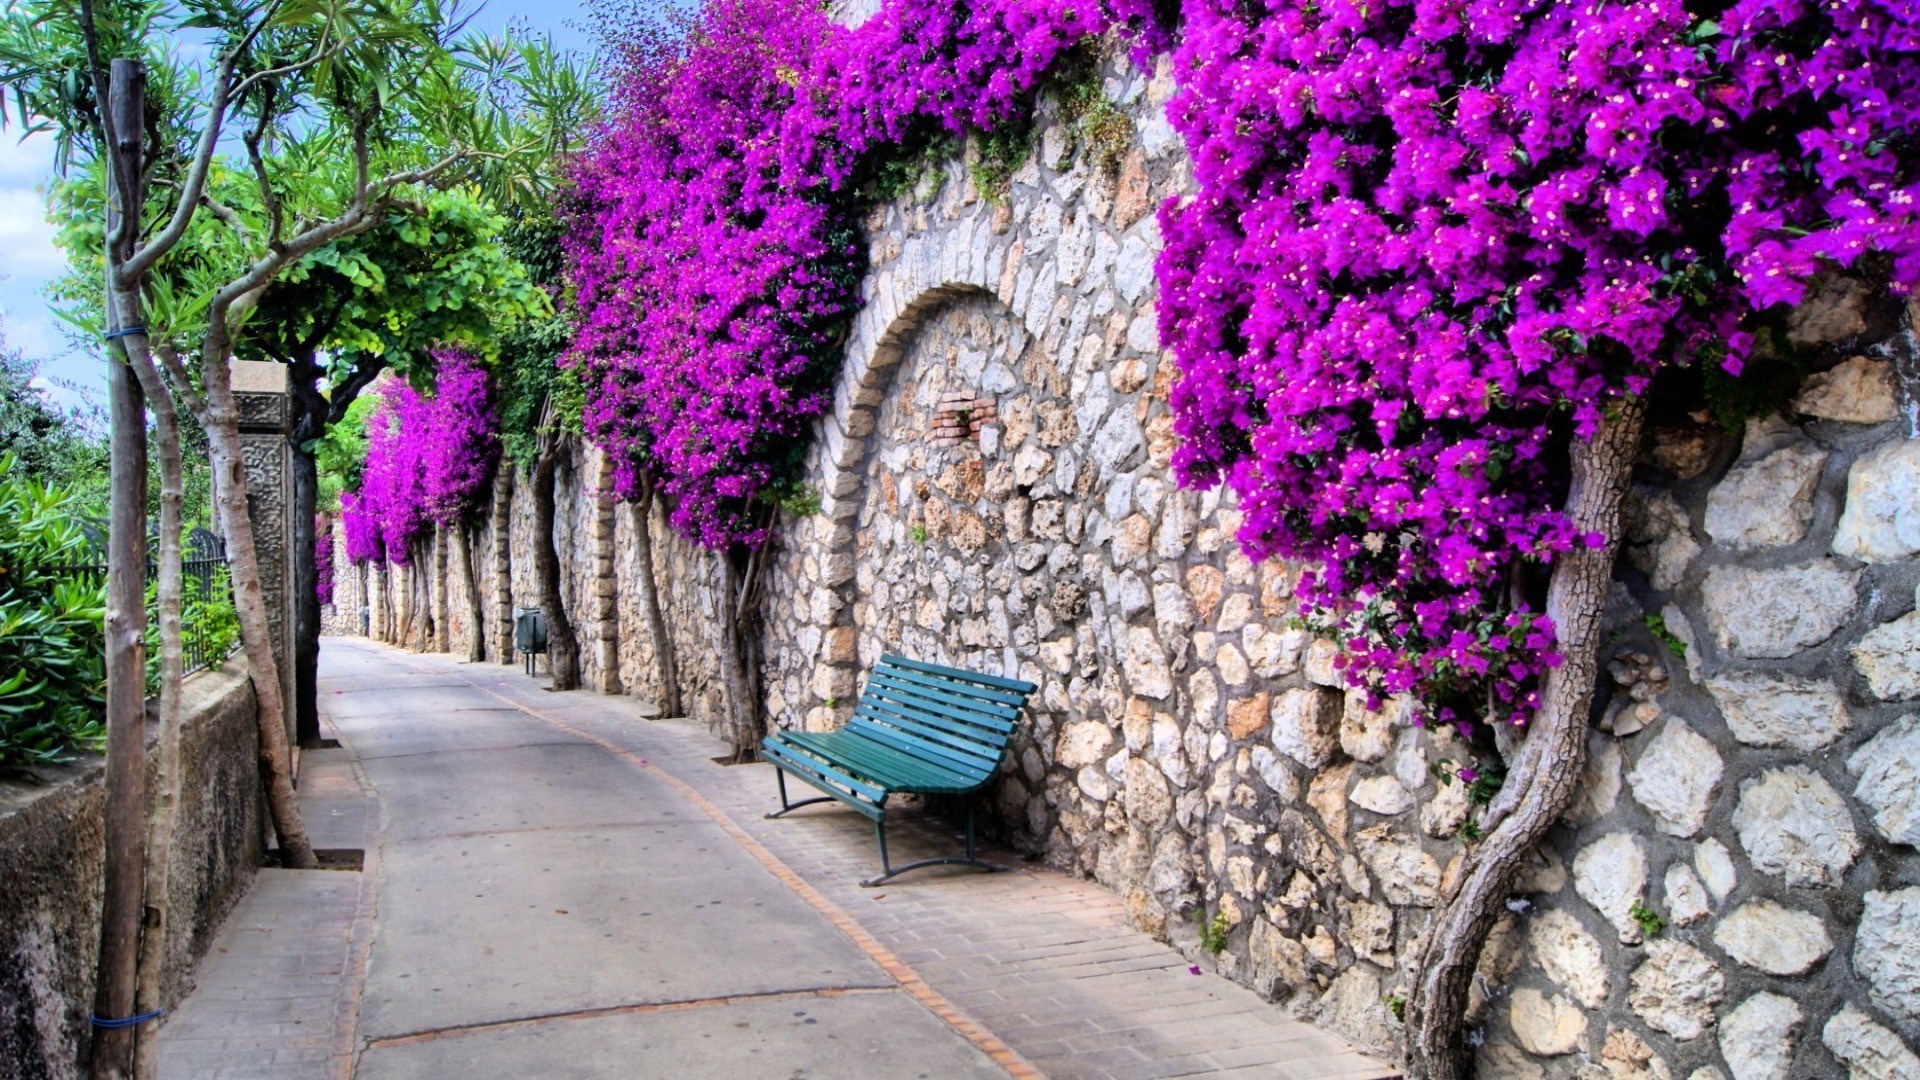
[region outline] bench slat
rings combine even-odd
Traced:
[[[821,733],[791,732],[786,734],[787,740],[825,757],[842,761],[855,771],[893,791],[917,783],[948,783],[963,770],[942,763],[932,762],[874,738],[864,729],[844,728]]]
[[[889,793],[886,789],[847,775],[810,754],[796,752],[796,748],[775,736],[763,742],[763,748],[775,755],[781,765],[796,768],[799,773],[810,774],[809,779],[829,781],[832,785],[838,785],[877,804],[883,802]]]
[[[917,737],[908,730],[873,722],[870,716],[856,716],[844,730],[856,732],[862,737],[882,743],[902,753],[917,759],[932,768],[950,773],[963,773],[976,775],[984,780],[998,766],[998,755],[961,752]]]
[[[878,694],[868,694],[858,702],[876,721],[910,727],[957,750],[978,754],[996,755],[1010,738],[1010,733],[970,727],[963,722],[932,713],[928,713]]]
[[[1006,742],[1002,739],[999,746],[946,731],[920,717],[892,707],[882,700],[863,699],[856,708],[855,718],[876,726],[893,729],[894,737],[928,745],[929,751],[950,757],[997,762]]]
[[[886,786],[889,791],[908,791],[939,794],[964,792],[973,789],[985,778],[985,774],[937,767],[898,749],[856,733],[850,734],[843,729],[839,732],[806,734],[792,740],[811,751],[825,755],[843,763],[847,768]]]
[[[1000,690],[983,686],[959,683],[950,679],[942,679],[884,663],[875,668],[875,675],[883,673],[894,679],[951,691],[964,687],[963,693],[968,696],[1012,707],[1016,713],[1024,704],[1028,694]]]
[[[965,709],[940,703],[920,696],[915,691],[890,685],[875,679],[870,682],[865,697],[889,701],[895,710],[953,721],[972,730],[955,730],[955,734],[973,738],[973,731],[979,731],[976,741],[985,741],[997,736],[1003,738],[1015,725],[1013,721],[969,711]]]
[[[882,656],[882,663],[966,682],[973,682],[999,689],[1030,695],[1037,687],[1031,683],[912,660],[892,654]]]
[[[1014,726],[1019,714],[1018,709],[970,697],[943,689],[900,680],[897,673],[876,671],[868,684],[869,689],[938,710],[949,710],[948,714],[975,724],[1009,730]]]

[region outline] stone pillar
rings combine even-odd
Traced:
[[[593,608],[593,638],[597,689],[606,694],[623,694],[619,649],[618,584],[615,563],[615,525],[614,500],[611,493],[613,464],[608,454],[596,447],[590,450],[589,470],[592,514],[593,574],[589,592]]]
[[[292,515],[290,447],[288,443],[289,399],[285,366],[276,362],[232,361],[232,378],[249,512],[255,536],[261,578],[276,662],[280,672],[289,743],[297,746],[293,694],[294,626],[291,559]]]

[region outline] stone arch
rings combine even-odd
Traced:
[[[971,298],[993,298],[1006,307],[1032,339],[1041,339],[1052,304],[1022,273],[1025,244],[990,203],[980,199],[964,212],[941,218],[940,227],[912,233],[901,241],[895,256],[877,264],[867,278],[863,308],[849,334],[846,360],[836,384],[831,412],[822,418],[812,475],[819,478],[822,526],[816,527],[812,539],[821,556],[823,583],[838,590],[853,581],[856,561],[856,519],[862,502],[862,479],[878,413],[908,347],[930,320],[951,304]],[[815,651],[805,701],[787,703],[810,726],[826,726],[846,719],[858,687],[859,660],[846,631],[855,629],[843,594],[825,602],[834,608],[828,638],[841,634],[841,643]],[[815,618],[827,614],[814,604]]]

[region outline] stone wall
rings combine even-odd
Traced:
[[[1298,1013],[1382,1049],[1397,1041],[1390,1001],[1403,992],[1417,937],[1460,866],[1471,808],[1464,785],[1438,783],[1434,767],[1474,756],[1456,737],[1406,726],[1404,701],[1371,712],[1334,671],[1334,646],[1290,627],[1292,567],[1251,563],[1232,540],[1240,518],[1230,494],[1178,490],[1170,475],[1169,360],[1156,350],[1153,207],[1187,187],[1188,162],[1163,113],[1172,80],[1111,62],[1105,90],[1134,117],[1136,138],[1110,171],[1043,105],[1036,152],[1001,199],[983,198],[958,160],[868,219],[871,268],[830,417],[823,418],[808,465],[821,513],[784,523],[768,581],[764,647],[768,713],[779,723],[818,729],[842,723],[882,650],[1024,678],[1041,687],[991,797],[1003,840],[1123,893],[1138,924]],[[1699,420],[1657,427],[1638,473],[1582,797],[1523,882],[1486,956],[1473,1010],[1484,1077],[1676,1077],[1692,1080],[1914,1075],[1920,1026],[1920,715],[1920,489],[1920,444],[1907,438],[1890,359],[1914,356],[1913,327],[1839,292],[1801,313],[1800,343],[1828,363],[1787,410],[1732,437]],[[654,528],[691,715],[718,716],[715,562]],[[621,687],[644,696],[656,690],[632,572],[632,513],[621,509],[612,532]],[[596,579],[587,455],[561,486],[570,609],[590,611]],[[524,497],[515,500],[515,594],[526,599]]]
[[[98,951],[104,839],[103,761],[95,757],[46,771],[45,786],[0,780],[0,974],[0,1079],[15,1080],[74,1077],[87,1040]],[[171,927],[164,986],[168,1004],[185,995],[194,959],[204,953],[224,916],[248,886],[261,859],[265,812],[256,765],[257,727],[251,688],[238,662],[188,680],[183,706],[181,801],[169,890]]]

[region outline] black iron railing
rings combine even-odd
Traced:
[[[182,627],[184,672],[190,674],[222,663],[238,649],[238,629],[227,559],[216,550],[210,553],[204,544],[196,544],[183,553],[210,557],[183,558],[182,603]],[[107,567],[101,564],[42,567],[40,572],[60,578],[97,581],[104,590]],[[157,609],[149,592],[150,642],[157,639]],[[157,563],[148,561],[146,575],[150,591],[157,577]]]

